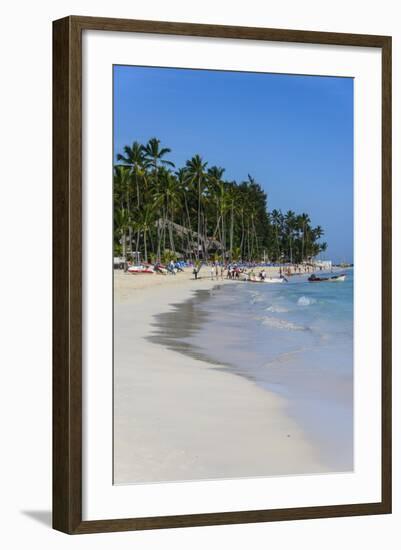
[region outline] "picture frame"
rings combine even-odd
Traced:
[[[71,16],[53,22],[53,528],[68,534],[74,534],[278,521],[380,514],[391,514],[391,37],[355,34],[181,23]],[[82,191],[83,179],[82,96],[82,36],[84,31],[95,31],[226,39],[246,41],[261,41],[290,44],[307,44],[378,49],[381,53],[382,72],[381,77],[382,108],[381,169],[382,228],[381,239],[381,311],[382,319],[381,344],[381,499],[374,502],[265,509],[225,511],[209,513],[84,520],[82,512],[83,461],[83,392],[82,347],[83,337],[82,302],[84,298],[82,287],[82,240],[83,224]]]

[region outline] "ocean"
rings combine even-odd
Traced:
[[[196,290],[191,300],[173,306],[172,311],[158,315],[155,320],[152,341],[213,364],[215,368],[227,369],[236,374],[252,381],[262,388],[282,396],[287,404],[287,412],[302,428],[306,437],[318,451],[322,461],[333,472],[351,471],[353,467],[353,271],[348,269],[346,281],[336,283],[309,283],[304,276],[292,276],[286,284],[257,284],[238,282],[215,286],[212,290]]]

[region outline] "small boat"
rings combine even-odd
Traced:
[[[343,274],[339,275],[334,275],[330,277],[318,277],[313,274],[308,278],[309,283],[310,282],[341,282],[345,281],[347,275]]]
[[[284,278],[274,277],[267,277],[263,279],[262,279],[258,277],[249,277],[245,280],[252,283],[267,283],[271,284],[278,283],[282,283],[286,280]]]
[[[263,280],[261,280],[265,283],[282,283],[286,280],[285,279],[284,277],[278,278],[280,277],[268,277]]]
[[[141,265],[136,265],[128,267],[128,272],[132,274],[138,275],[139,274],[155,274],[155,270],[153,266],[150,264],[139,264]]]

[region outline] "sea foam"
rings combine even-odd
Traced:
[[[314,298],[303,296],[302,296],[298,299],[297,304],[297,305],[302,306],[308,306],[313,304],[317,302],[316,301]]]
[[[304,326],[296,324],[292,322],[280,319],[273,317],[267,316],[262,319],[262,324],[269,327],[274,328],[287,330],[302,331],[308,330]]]
[[[268,307],[265,310],[273,313],[286,313],[290,311],[282,306],[272,305]]]

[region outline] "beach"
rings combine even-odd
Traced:
[[[213,292],[215,288],[222,288],[232,295],[243,283],[226,280],[212,281],[207,266],[200,271],[200,279],[194,282],[191,268],[175,276],[149,275],[132,275],[119,270],[114,271],[114,484],[121,484],[286,475],[308,474],[332,471],[332,467],[323,458],[318,448],[289,411],[289,405],[285,397],[262,386],[250,377],[242,376],[223,364],[178,351],[158,341],[161,329],[157,322],[157,317],[177,309],[177,304],[188,302],[197,291]],[[279,268],[273,268],[267,276],[276,276]],[[174,338],[174,326],[169,325],[170,337]]]

